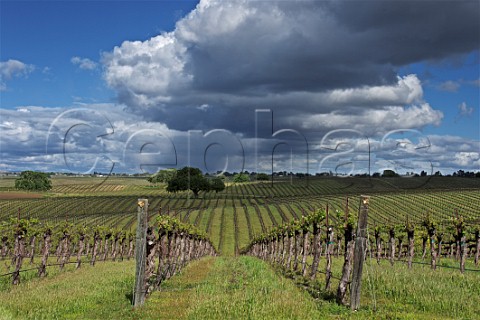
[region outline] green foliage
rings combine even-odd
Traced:
[[[210,191],[210,184],[208,180],[203,175],[200,169],[191,167],[185,167],[180,170],[178,170],[176,176],[168,182],[167,191],[170,192],[174,192],[191,190],[194,194],[197,198],[200,191]]]
[[[374,228],[374,233],[377,238],[378,235],[379,237],[381,233],[384,232],[385,228],[383,225],[375,225]]]
[[[383,177],[398,177],[398,175],[395,171],[391,170],[384,170],[382,176]]]
[[[52,189],[51,181],[48,174],[40,172],[28,171],[23,171],[20,175],[20,177],[15,180],[15,188],[20,190],[35,191],[46,191]]]
[[[435,235],[436,231],[436,225],[435,221],[431,218],[430,213],[427,213],[422,222],[422,225],[425,229],[428,235],[429,236],[431,237]]]
[[[182,233],[186,233],[186,234],[196,238],[205,240],[209,241],[206,233],[200,230],[194,226],[190,224],[183,223],[178,219],[170,216],[162,215],[158,215],[156,219],[154,227],[159,235],[166,233],[176,233],[174,232]]]
[[[308,219],[310,223],[316,223],[318,224],[325,220],[326,216],[326,214],[324,210],[316,209],[318,210],[316,210],[308,215],[307,218]]]
[[[250,178],[248,174],[244,173],[239,173],[234,175],[233,180],[234,183],[242,183],[249,182],[250,180]]]
[[[269,181],[270,179],[269,175],[268,175],[265,173],[258,173],[256,176],[256,180],[261,181]]]
[[[216,177],[210,180],[210,188],[211,190],[216,192],[217,193],[222,191],[225,189],[225,185],[222,179],[218,177]]]
[[[151,183],[167,183],[174,178],[175,178],[177,171],[176,169],[172,168],[173,169],[169,169],[161,170],[146,179]]]
[[[457,214],[455,217],[453,217],[452,221],[455,233],[455,236],[456,240],[460,240],[465,234],[465,223],[463,217]]]

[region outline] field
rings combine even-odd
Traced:
[[[209,234],[214,243],[223,254],[234,255],[235,249],[245,247],[253,237],[272,227],[288,222],[316,209],[329,207],[331,211],[344,211],[348,202],[348,210],[354,212],[358,210],[358,195],[363,194],[370,195],[369,226],[405,224],[406,219],[419,224],[425,214],[429,212],[439,224],[439,230],[450,225],[450,219],[456,209],[472,225],[480,222],[480,179],[473,179],[446,177],[416,178],[373,179],[359,178],[313,178],[308,183],[304,180],[278,181],[272,183],[256,183],[232,185],[220,193],[210,192],[195,198],[186,193],[170,194],[164,191],[164,186],[150,186],[144,178],[121,178],[111,177],[106,180],[102,178],[63,178],[53,179],[53,190],[43,194],[43,198],[28,198],[33,194],[12,192],[2,192],[10,199],[0,199],[0,221],[19,215],[24,218],[31,217],[44,221],[58,222],[67,219],[76,223],[91,226],[100,224],[118,228],[134,230],[136,223],[136,203],[138,198],[149,198],[150,215],[168,214],[195,225]],[[6,179],[1,184],[3,188],[13,187],[13,179]],[[234,233],[234,225],[238,225],[238,233]]]
[[[474,319],[480,310],[473,297],[479,296],[480,268],[474,264],[471,250],[466,262],[466,272],[462,275],[458,270],[458,262],[453,258],[443,256],[436,271],[430,270],[427,259],[421,259],[421,224],[427,213],[432,217],[436,224],[438,233],[449,234],[455,212],[462,216],[468,229],[480,224],[480,179],[451,177],[387,178],[344,178],[312,177],[308,179],[278,179],[273,182],[238,184],[231,184],[222,192],[201,193],[197,199],[185,192],[174,194],[165,193],[164,185],[150,186],[144,178],[122,177],[96,178],[54,177],[52,190],[44,193],[19,193],[13,190],[14,179],[8,178],[0,179],[0,221],[20,218],[35,218],[43,222],[60,223],[66,220],[76,225],[91,227],[100,225],[132,231],[136,228],[137,199],[148,198],[151,220],[161,214],[175,217],[206,232],[221,256],[195,261],[177,276],[162,284],[162,289],[151,296],[143,310],[133,312],[129,304],[128,294],[132,291],[133,262],[101,262],[98,267],[56,272],[44,279],[32,279],[28,272],[22,275],[23,283],[13,288],[4,284],[0,286],[1,301],[13,296],[9,303],[0,307],[0,318],[58,317],[117,318],[169,318],[221,319],[250,317],[259,319],[298,318],[351,318],[448,319],[453,318]],[[329,210],[332,223],[340,227],[344,211],[358,212],[359,198],[361,194],[370,195],[368,218],[368,234],[373,244],[373,230],[380,226],[402,226],[407,220],[417,226],[414,268],[409,270],[401,261],[392,266],[384,259],[379,264],[372,258],[367,259],[362,301],[363,309],[354,314],[331,301],[330,295],[314,286],[307,286],[296,276],[291,279],[284,277],[285,271],[254,258],[236,256],[257,236],[318,209]],[[101,285],[87,287],[89,292],[81,303],[72,299],[53,307],[47,307],[38,296],[53,286],[83,296],[81,287],[76,291],[71,287],[110,269],[123,271],[100,280]],[[341,254],[333,259],[333,274],[338,278],[341,274],[343,259]],[[105,287],[113,286],[113,294],[105,293]],[[467,233],[467,240],[472,243],[473,234]],[[104,297],[105,303],[100,302],[97,297]],[[336,287],[339,281],[334,280],[332,287]],[[236,303],[228,303],[231,296]],[[445,246],[451,240],[445,238]],[[387,232],[382,236],[387,241]],[[321,260],[322,268],[326,260]],[[52,301],[56,299],[52,292]]]

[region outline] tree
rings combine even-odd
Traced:
[[[15,188],[22,190],[37,191],[46,191],[51,189],[52,187],[49,175],[45,173],[40,172],[28,171],[23,171],[20,175],[20,177],[15,180]]]
[[[169,192],[174,192],[191,190],[194,194],[197,198],[200,191],[209,191],[211,186],[208,180],[203,175],[200,169],[196,168],[188,167],[184,167],[176,173],[175,177],[168,181],[168,184],[166,190]]]
[[[259,181],[267,181],[269,180],[269,176],[265,173],[259,173],[256,175],[256,179]]]
[[[250,180],[249,175],[245,173],[239,173],[234,175],[233,180],[234,183],[240,183],[249,182]]]
[[[391,170],[384,170],[383,173],[382,177],[397,177],[398,175],[395,171]]]
[[[210,190],[212,190],[216,192],[217,194],[219,191],[223,191],[225,189],[225,185],[222,179],[218,177],[211,179],[210,182]]]
[[[163,170],[159,170],[158,172],[151,176],[146,179],[151,183],[159,183],[159,182],[163,183],[167,183],[176,176],[177,170],[175,169],[167,169]]]

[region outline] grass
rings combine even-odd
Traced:
[[[389,266],[386,260],[379,266],[375,264],[367,268],[369,273],[365,279],[367,285],[365,289],[365,295],[368,305],[376,301],[377,305],[386,313],[394,314],[402,318],[417,319],[421,318],[430,319],[474,319],[479,317],[480,307],[477,299],[480,295],[480,272],[468,272],[463,275],[457,270],[449,269],[439,269],[435,271],[431,270],[429,266],[416,266],[414,270],[409,270],[405,264],[396,263],[394,267]]]
[[[111,310],[118,310],[120,318],[132,314],[129,297],[132,291],[134,278],[134,261],[119,263],[112,262],[98,263],[95,267],[85,266],[78,270],[66,272],[42,279],[32,279],[8,290],[0,292],[0,319],[72,319],[77,318],[92,319],[111,318]]]
[[[478,301],[480,294],[480,273],[467,271],[463,276],[458,270],[444,269],[430,270],[428,266],[416,265],[409,270],[404,263],[396,263],[392,268],[386,260],[379,265],[369,259],[364,270],[361,309],[356,312],[332,302],[322,290],[313,290],[311,295],[303,288],[304,280],[292,281],[263,261],[247,256],[234,257],[208,257],[192,262],[176,276],[163,283],[160,290],[153,293],[142,308],[133,311],[131,301],[134,278],[134,261],[98,263],[94,268],[86,265],[80,269],[50,275],[43,279],[30,279],[15,287],[0,290],[0,319],[203,319],[478,319],[480,308]],[[333,259],[333,274],[339,276],[343,259]],[[319,274],[317,285],[323,287],[324,279],[323,274]],[[335,279],[332,283],[332,289],[336,289],[338,283]],[[319,266],[324,267],[325,260]]]
[[[262,261],[249,257],[241,257],[239,258],[222,258],[216,259],[213,269],[206,278],[195,290],[194,304],[189,308],[187,318],[192,319],[308,319],[319,318],[321,313],[313,299],[304,291],[295,286],[292,282],[273,272],[271,268]]]

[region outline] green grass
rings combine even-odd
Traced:
[[[385,260],[379,267],[375,263],[366,267],[367,273],[363,280],[365,285],[364,294],[367,306],[376,304],[386,314],[394,314],[398,317],[403,318],[417,319],[421,318],[428,319],[477,319],[480,314],[480,307],[477,299],[480,295],[480,272],[467,272],[462,275],[458,270],[439,268],[434,271],[428,266],[421,266],[417,265],[410,271],[405,264],[397,263],[392,267]]]
[[[463,276],[458,270],[440,268],[433,272],[428,266],[415,265],[413,269],[408,269],[405,264],[397,263],[392,267],[384,260],[378,267],[376,262],[368,260],[364,270],[361,305],[361,310],[353,312],[312,291],[312,296],[303,287],[303,281],[294,281],[284,277],[280,271],[276,271],[267,263],[251,257],[208,257],[192,262],[176,276],[163,283],[160,290],[152,294],[142,308],[133,311],[131,300],[134,277],[134,261],[98,263],[94,268],[86,265],[79,270],[71,270],[51,275],[43,279],[29,279],[18,286],[0,290],[0,319],[218,319],[478,319],[480,306],[477,299],[480,295],[480,273],[467,271]],[[339,276],[343,259],[333,259],[333,274]],[[318,285],[323,288],[324,276],[319,273]],[[338,281],[334,280],[331,287],[335,291]],[[324,268],[324,258],[319,267]]]
[[[213,269],[206,278],[195,290],[194,304],[188,309],[187,319],[310,319],[319,318],[321,314],[318,306],[310,296],[304,291],[295,286],[292,282],[273,272],[271,268],[262,261],[249,257],[242,257],[238,258],[222,258],[216,259]]]
[[[234,226],[233,207],[227,207],[224,212],[225,216],[224,224],[223,229],[224,230],[223,235],[223,246],[221,250],[222,255],[231,256],[235,255],[235,231]]]
[[[128,316],[132,313],[129,298],[132,292],[134,277],[134,261],[118,263],[113,262],[99,263],[94,267],[84,266],[79,270],[66,272],[42,279],[32,279],[8,290],[0,292],[0,319],[88,319],[111,319],[112,310],[118,312],[120,318]]]

